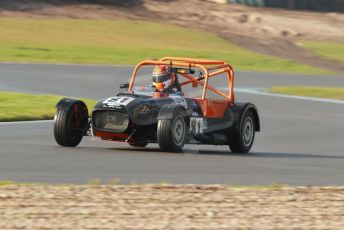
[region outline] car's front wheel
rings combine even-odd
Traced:
[[[74,147],[78,145],[81,141],[86,130],[88,125],[88,111],[86,105],[82,102],[77,102],[73,104],[67,109],[57,109],[54,120],[54,136],[57,143],[62,146],[69,147]]]
[[[185,116],[185,112],[186,111],[181,108],[177,108],[174,112],[172,119],[163,119],[158,121],[157,136],[157,138],[160,148],[165,151],[174,152],[181,152],[183,148],[186,141],[187,130],[187,126],[186,121],[184,117]]]

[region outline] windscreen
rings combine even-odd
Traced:
[[[133,93],[143,95],[152,96],[156,89],[153,86],[153,78],[152,74],[154,69],[154,66],[142,66],[138,71],[136,76],[134,84],[132,89],[133,91]]]

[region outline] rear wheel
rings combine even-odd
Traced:
[[[88,122],[88,111],[86,105],[82,102],[77,102],[73,104],[67,109],[57,109],[54,120],[54,136],[57,143],[62,146],[69,147],[74,147],[78,145],[81,141],[84,134],[87,130]]]
[[[186,139],[187,125],[184,117],[185,113],[185,111],[181,108],[177,108],[179,109],[176,109],[173,115],[172,119],[168,119],[160,120],[158,122],[157,134],[157,138],[160,148],[165,151],[174,152],[181,152],[184,146]]]
[[[229,146],[232,152],[239,153],[248,153],[250,150],[253,144],[255,135],[255,126],[256,128],[255,119],[253,114],[251,111],[247,111],[240,120],[238,126],[233,130],[232,130],[229,141]]]

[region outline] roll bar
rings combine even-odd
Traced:
[[[223,61],[212,60],[198,59],[185,58],[175,57],[165,57],[158,60],[146,60],[141,62],[137,64],[133,71],[129,85],[128,92],[133,93],[132,89],[138,72],[139,68],[143,66],[154,65],[168,65],[180,67],[197,68],[203,71],[204,75],[203,79],[191,76],[188,74],[182,73],[180,74],[189,80],[180,83],[181,86],[191,83],[196,82],[203,86],[202,99],[204,100],[206,97],[207,90],[210,90],[215,93],[221,96],[230,101],[234,101],[233,83],[234,81],[234,71],[230,64]],[[216,76],[225,72],[228,80],[229,93],[228,95],[217,89],[209,85],[208,82],[209,78]],[[204,82],[200,81],[204,79]]]

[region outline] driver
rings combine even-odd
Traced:
[[[182,94],[181,89],[178,83],[178,79],[177,79],[176,75],[168,65],[156,65],[152,73],[153,85],[157,90],[163,93],[174,94]]]

